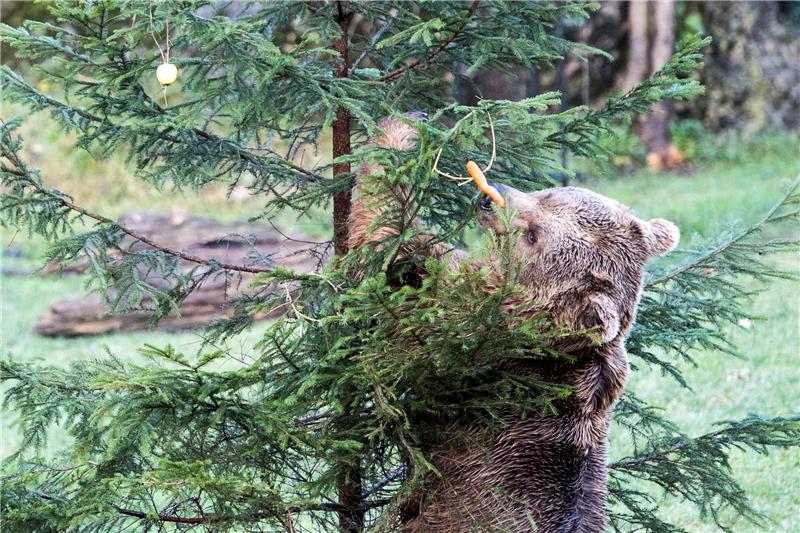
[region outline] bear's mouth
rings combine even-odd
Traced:
[[[493,205],[496,201],[486,193],[481,193],[477,200],[477,204],[482,211],[491,212],[493,211]],[[509,196],[513,189],[502,184],[496,183],[490,183],[489,186],[497,191],[498,194],[504,197],[505,201],[508,202]]]
[[[492,198],[487,195],[482,193],[478,199],[478,204],[481,210],[487,211],[491,212],[493,208],[493,202]]]

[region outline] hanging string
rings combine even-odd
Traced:
[[[166,51],[161,47],[155,35],[154,30],[152,8],[152,2],[150,2],[148,6],[149,18],[149,27],[152,39],[153,39],[159,51],[163,63],[168,65],[169,60],[171,45],[169,34],[169,20],[166,21],[166,40],[165,45]],[[167,85],[161,85],[165,106],[168,107],[167,92]]]
[[[167,20],[166,23],[166,63],[169,63],[170,61],[171,42],[169,32],[169,20]]]
[[[153,23],[152,6],[152,2],[149,5],[149,27],[152,39],[153,39],[159,51],[159,53],[162,59],[162,62],[167,63],[168,59],[164,51],[161,47],[157,39],[153,30]]]

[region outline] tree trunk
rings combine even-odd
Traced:
[[[356,465],[343,471],[337,480],[339,504],[343,507],[338,513],[339,529],[342,533],[357,533],[363,531],[365,522],[365,514],[361,507],[362,484],[360,467]],[[348,226],[351,207],[352,191],[348,189],[335,195],[333,201],[334,252],[338,257],[348,253],[349,230]],[[349,28],[352,16],[342,1],[337,1],[338,13],[337,22],[341,30],[341,36],[333,41],[333,47],[340,57],[340,61],[334,66],[334,78],[348,77],[348,68]],[[332,154],[334,159],[351,153],[350,116],[346,110],[339,108],[332,126]],[[351,171],[349,163],[337,163],[333,165],[333,179],[346,176]],[[343,405],[351,404],[351,395],[344,393]],[[342,418],[346,419],[353,414],[345,412]]]
[[[350,189],[335,195],[333,201],[334,250],[336,255],[345,255],[348,250],[348,223],[351,207],[351,197],[352,193]],[[342,31],[341,37],[333,40],[333,47],[342,59],[334,66],[334,77],[341,78],[348,76],[348,54],[349,36],[348,29],[352,14],[347,12],[341,2],[337,2],[339,13],[337,21]],[[345,109],[338,109],[332,127],[332,155],[334,159],[351,153],[349,114]],[[333,175],[334,179],[350,173],[350,165],[346,163],[338,163],[333,165]]]
[[[653,105],[651,114],[647,116],[642,126],[641,137],[648,151],[647,161],[649,166],[654,170],[660,170],[674,166],[682,162],[682,158],[670,145],[667,128],[670,118],[671,105],[666,100]],[[675,41],[674,34],[675,0],[660,0],[654,4],[655,10],[654,22],[655,26],[655,33],[650,57],[651,71],[655,72],[667,62],[673,53]]]
[[[648,66],[648,56],[649,48],[647,34],[647,2],[641,0],[630,2],[628,15],[629,29],[628,61],[626,70],[622,80],[621,90],[626,93],[635,85],[643,80],[647,74]]]

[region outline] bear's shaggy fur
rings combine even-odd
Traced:
[[[515,214],[512,225],[523,234],[515,251],[525,266],[523,279],[531,301],[540,302],[555,323],[567,324],[576,331],[592,330],[593,334],[580,335],[558,348],[574,358],[525,363],[519,372],[534,372],[547,382],[567,384],[574,390],[568,398],[557,402],[557,413],[510,420],[489,445],[451,447],[431,451],[432,459],[440,472],[404,511],[404,532],[524,531],[593,533],[603,531],[607,493],[606,436],[611,410],[623,387],[629,369],[624,339],[633,324],[642,286],[644,267],[649,258],[673,250],[679,239],[678,227],[663,219],[642,220],[620,203],[584,189],[566,187],[528,193],[497,185]],[[369,208],[364,197],[354,203],[350,225],[352,247],[380,240],[397,231],[389,226],[367,232],[381,210]],[[412,149],[415,130],[412,126],[393,119],[383,119],[384,136],[375,141],[391,148]],[[483,201],[479,213],[479,224],[500,234],[504,231],[490,205]],[[359,174],[374,172],[365,164]]]

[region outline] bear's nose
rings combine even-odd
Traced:
[[[496,189],[501,195],[505,195],[505,193],[509,192],[510,188],[504,185],[496,183],[489,184]]]

